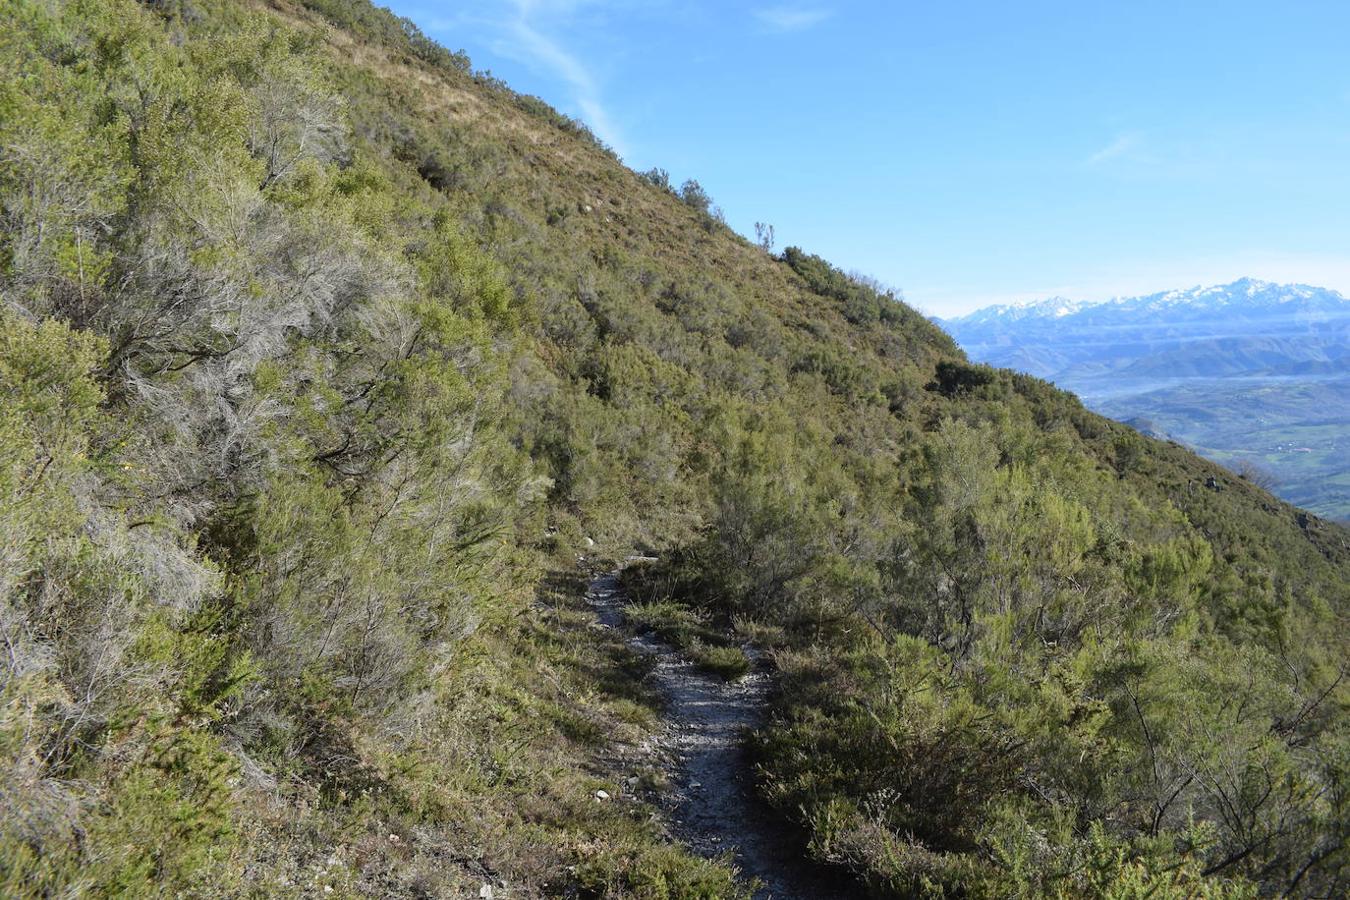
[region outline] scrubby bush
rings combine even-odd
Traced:
[[[650,184],[662,190],[673,193],[674,189],[670,180],[669,173],[665,170],[656,166],[655,168],[639,174],[639,177]]]
[[[682,201],[697,212],[704,215],[710,215],[712,206],[712,199],[705,189],[696,180],[690,179],[684,182],[680,189],[679,196]]]

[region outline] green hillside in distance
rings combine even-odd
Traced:
[[[0,793],[0,896],[745,898],[753,893],[728,856],[703,857],[678,841],[660,811],[661,773],[638,769],[663,715],[647,659],[585,604],[586,580],[640,551],[658,558],[623,573],[652,626],[731,679],[746,666],[733,648],[751,642],[776,684],[767,718],[748,740],[759,794],[809,855],[861,897],[1181,897],[1340,896],[1350,882],[1350,688],[1346,683],[1350,533],[1187,451],[1095,414],[1044,380],[970,362],[946,334],[894,295],[797,247],[775,253],[728,230],[699,185],[630,171],[581,125],[500,83],[366,0],[11,0],[0,7]]]
[[[1126,421],[1131,415],[1149,415],[1159,431],[1236,472],[1257,480],[1267,489],[1298,506],[1332,520],[1350,521],[1350,472],[1345,461],[1350,412],[1344,399],[1350,388],[1350,377],[1326,380],[1313,378],[1261,379],[1188,379],[1131,393],[1097,399],[1085,393],[1083,399],[1101,413]]]

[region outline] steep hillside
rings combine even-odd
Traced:
[[[1347,688],[1344,682],[1350,536],[1183,450],[1097,416],[1042,380],[971,364],[947,336],[909,307],[794,247],[777,257],[727,230],[695,184],[675,192],[661,173],[633,174],[579,125],[496,82],[365,0],[237,1],[20,0],[0,8],[0,628],[3,638],[0,892],[7,896],[743,896],[729,865],[682,848],[629,779],[660,706],[640,658],[584,612],[578,555],[605,566],[640,547],[661,557],[625,579],[656,628],[686,623],[689,653],[713,656],[705,637],[734,631],[763,648],[780,684],[772,717],[752,740],[766,799],[802,831],[805,850],[877,896],[1338,894],[1346,885]]]

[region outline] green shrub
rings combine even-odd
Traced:
[[[698,643],[687,649],[690,657],[699,668],[726,680],[736,680],[750,671],[750,662],[744,651],[740,647],[730,646],[714,646]]]
[[[643,900],[736,900],[753,896],[752,888],[737,880],[728,862],[701,859],[677,847],[660,847],[641,852],[612,851],[584,861],[576,867],[576,879],[583,896],[594,897],[629,896]]]

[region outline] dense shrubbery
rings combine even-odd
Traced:
[[[716,226],[702,189],[675,196],[664,172],[637,178],[539,104],[466,76],[467,63],[364,1],[317,0],[286,9],[291,26],[223,0],[145,10],[121,0],[7,6],[0,38],[0,627],[7,651],[0,660],[0,891],[7,895],[194,893],[461,895],[499,877],[526,895],[574,888],[598,896],[727,896],[730,873],[667,844],[642,807],[594,803],[614,736],[636,741],[653,716],[637,662],[574,606],[579,584],[537,580],[593,537],[601,555],[656,548],[664,563],[642,576],[648,622],[731,676],[746,658],[707,622],[732,620],[771,643],[784,681],[773,719],[755,739],[767,797],[809,829],[812,849],[884,895],[1332,895],[1346,888],[1346,537],[1195,457],[1102,420],[1039,380],[969,365],[947,337],[891,293],[792,247],[778,260]],[[349,33],[329,45],[307,7]]]
[[[453,698],[475,630],[524,604],[539,564],[522,556],[520,526],[539,514],[548,483],[512,443],[508,368],[518,352],[519,298],[453,217],[391,181],[387,161],[354,141],[328,66],[311,39],[260,19],[227,17],[223,35],[197,10],[202,34],[171,41],[162,23],[128,2],[10,6],[0,47],[0,584],[3,684],[0,892],[7,896],[197,894],[309,894],[323,885],[380,893],[429,885],[448,893],[466,874],[420,872],[462,820],[437,804],[500,801],[476,814],[484,831],[519,813],[492,781],[517,768],[489,738],[492,715],[530,682],[518,671],[470,691],[491,701],[466,713]],[[424,847],[384,844],[307,871],[326,844],[384,840],[390,829],[431,827]],[[656,840],[609,816],[593,827],[646,854]],[[548,746],[581,729],[560,723],[558,731],[531,725]],[[559,809],[590,795],[586,788],[558,798]]]
[[[784,674],[778,720],[756,739],[768,796],[785,811],[802,811],[820,857],[847,865],[885,896],[925,893],[1116,895],[1130,891],[1243,896],[1257,884],[1320,894],[1338,883],[1346,824],[1342,641],[1316,586],[1286,587],[1285,602],[1270,605],[1264,579],[1244,582],[1245,558],[1220,559],[1177,510],[1144,508],[1131,485],[1077,459],[1071,438],[946,418],[924,441],[922,456],[910,461],[900,510],[883,508],[782,431],[719,480],[719,514],[697,548],[669,559],[665,593],[789,626],[778,660]]]

